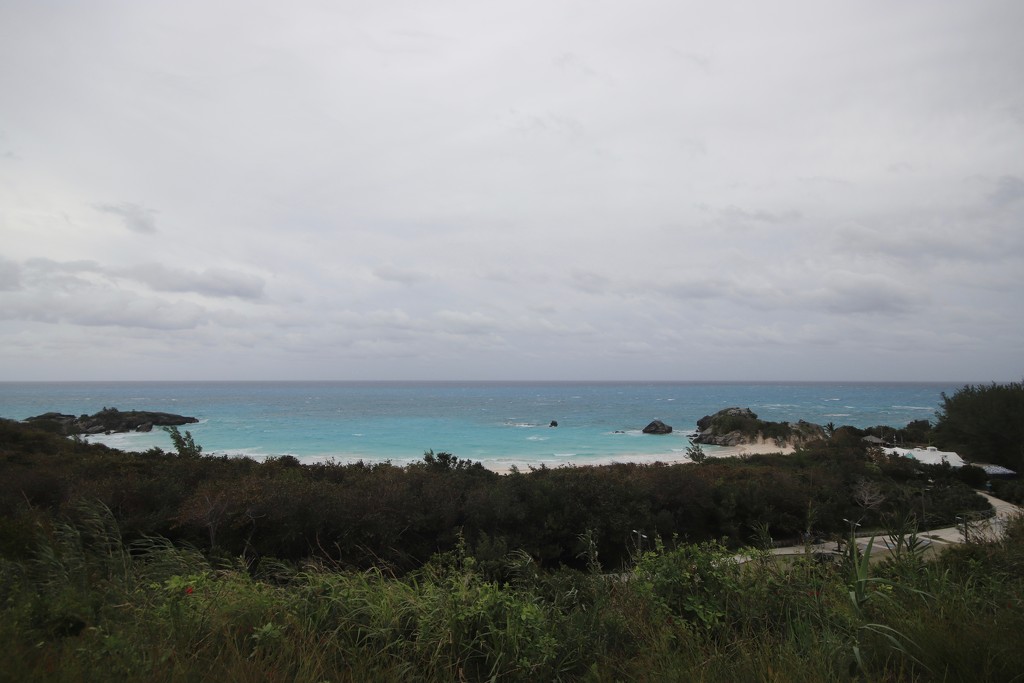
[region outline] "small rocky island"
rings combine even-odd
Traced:
[[[672,433],[673,429],[671,426],[666,424],[660,420],[656,419],[643,428],[642,432],[646,434],[667,434]]]
[[[27,418],[23,422],[66,436],[99,434],[103,433],[148,432],[154,427],[186,425],[199,422],[197,418],[168,413],[147,411],[121,411],[115,408],[105,408],[94,414],[77,416],[53,412]]]

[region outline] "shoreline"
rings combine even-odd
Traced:
[[[551,469],[563,466],[592,467],[624,463],[645,464],[663,463],[669,465],[678,464],[693,464],[684,452],[667,454],[657,454],[625,453],[614,456],[597,458],[589,462],[558,462],[552,467],[545,461],[540,461]],[[789,444],[780,447],[772,443],[763,442],[734,446],[703,446],[708,458],[723,458],[767,454],[789,455],[795,452],[795,447]],[[518,463],[513,462],[505,466],[494,466],[482,461],[485,468],[503,475],[511,474],[513,466],[518,467]],[[537,467],[538,463],[526,463],[519,471],[528,471],[529,464]]]
[[[482,458],[466,457],[474,462],[479,462],[484,468],[502,474],[510,474],[514,467],[523,472],[542,466],[552,469],[566,466],[579,467],[590,467],[624,463],[645,464],[663,463],[668,464],[690,463],[684,448],[654,453],[624,450],[618,453],[587,456],[562,456],[551,454],[526,456],[510,453],[505,455]],[[304,464],[331,462],[349,464],[361,461],[368,464],[388,462],[397,466],[406,466],[422,461],[422,456],[386,457],[372,455],[368,453],[328,453],[312,455],[296,455],[292,453],[262,453],[254,449],[212,449],[204,451],[204,455],[249,458],[258,461],[290,454]],[[762,454],[791,454],[795,449],[792,445],[778,446],[770,441],[731,446],[702,445],[707,458],[739,457]],[[167,450],[168,446],[162,437],[143,434],[144,443],[124,443],[124,441],[141,435],[135,432],[116,435],[91,435],[84,438],[88,442],[99,443],[130,452],[144,452],[148,447],[157,446]]]

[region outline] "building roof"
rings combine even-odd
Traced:
[[[985,472],[990,476],[1012,476],[1016,475],[1016,472],[1000,465],[987,464],[985,465],[980,465]]]
[[[923,464],[934,465],[938,465],[946,463],[953,467],[963,467],[966,463],[956,452],[949,452],[939,451],[934,447],[906,449],[895,447],[884,449],[886,453],[912,458]]]

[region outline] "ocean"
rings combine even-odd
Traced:
[[[808,422],[865,427],[879,425],[902,427],[914,420],[935,418],[943,391],[950,395],[963,385],[945,383],[533,382],[6,382],[0,383],[0,417],[18,420],[50,411],[88,415],[105,408],[170,412],[197,417],[200,423],[186,426],[205,453],[261,457],[289,454],[306,461],[321,460],[407,463],[421,459],[425,450],[443,451],[499,469],[619,462],[649,462],[680,459],[690,443],[686,435],[701,417],[730,406],[749,407],[763,420]],[[101,435],[93,439],[119,449],[139,451],[156,446],[170,450],[170,437],[160,429],[149,433]],[[656,418],[674,427],[673,435],[643,435],[642,428]]]

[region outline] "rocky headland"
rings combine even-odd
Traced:
[[[748,408],[730,407],[704,417],[697,421],[697,435],[692,439],[693,443],[730,447],[770,443],[780,447],[794,447],[803,445],[814,440],[825,439],[826,435],[824,428],[818,425],[801,420],[795,423],[785,422],[772,422],[761,420]]]
[[[149,432],[155,427],[184,425],[198,422],[197,418],[168,413],[148,411],[121,411],[115,408],[105,408],[94,414],[77,416],[53,412],[27,418],[23,422],[66,436],[130,432]]]

